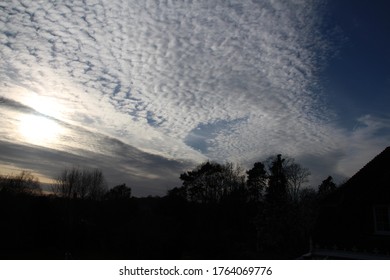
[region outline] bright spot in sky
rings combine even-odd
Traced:
[[[54,97],[42,96],[39,95],[34,92],[28,92],[25,94],[29,94],[20,102],[32,108],[38,112],[47,116],[53,117],[57,119],[59,119],[63,110],[63,109],[55,99]]]
[[[20,121],[19,127],[19,131],[23,139],[27,142],[35,145],[44,146],[50,146],[50,144],[56,141],[59,137],[61,132],[61,128],[59,124],[52,120],[42,116],[30,115],[22,115]]]

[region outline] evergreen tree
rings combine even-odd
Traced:
[[[268,186],[267,190],[266,197],[268,201],[276,201],[285,200],[287,197],[287,190],[288,184],[286,174],[283,165],[285,161],[280,154],[272,161],[270,168],[270,172]]]
[[[253,167],[253,168],[249,170],[246,172],[248,176],[247,179],[247,184],[249,199],[251,201],[258,201],[262,199],[264,189],[266,188],[267,184],[267,172],[266,172],[264,164],[260,162],[256,162]]]
[[[319,186],[318,190],[318,194],[322,197],[323,197],[331,193],[336,190],[336,185],[333,181],[333,178],[330,176],[328,176]]]

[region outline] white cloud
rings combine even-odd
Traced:
[[[339,161],[336,167],[338,172],[348,177],[352,176],[354,174],[377,155],[390,145],[390,117],[376,117],[369,115],[364,115],[358,119],[358,122],[353,131],[349,133],[345,140],[346,140],[343,147],[346,155]]]
[[[14,1],[3,6],[0,12],[0,65],[1,95],[31,107],[41,113],[49,115],[65,123],[118,139],[143,151],[168,158],[200,161],[209,158],[219,160],[249,161],[274,152],[281,152],[294,156],[304,153],[313,153],[317,156],[325,155],[344,143],[343,132],[329,122],[331,114],[326,111],[318,84],[318,74],[325,62],[329,51],[327,43],[318,30],[321,23],[322,1],[170,1],[87,1]],[[90,139],[67,142],[77,148],[106,150],[99,145],[89,145]],[[198,128],[204,128],[201,137],[196,137]]]

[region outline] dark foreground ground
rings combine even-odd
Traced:
[[[56,197],[24,195],[0,195],[1,230],[0,237],[0,259],[7,259],[189,259],[283,259],[296,258],[308,251],[308,238],[295,221],[288,216],[292,209],[279,209],[280,213],[268,213],[261,204],[242,203],[231,201],[215,204],[196,204],[181,200],[167,197],[134,198],[123,200],[90,201],[73,199],[69,200]]]

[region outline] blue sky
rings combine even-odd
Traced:
[[[361,115],[370,114],[385,115],[389,113],[388,106],[390,99],[390,80],[389,76],[390,48],[389,32],[390,24],[387,14],[389,7],[388,1],[374,1],[369,3],[365,1],[333,1],[330,6],[334,11],[330,17],[341,29],[345,38],[343,44],[339,46],[337,57],[329,62],[326,73],[328,79],[327,88],[331,98],[336,100],[330,105],[340,112],[338,113],[346,119],[342,123],[348,123],[348,119],[352,120],[357,118]]]
[[[390,115],[388,111],[390,83],[390,23],[387,1],[320,1],[314,0],[276,1],[155,1],[89,0],[77,2],[67,1],[14,1],[0,3],[0,116],[2,123],[0,130],[0,173],[16,172],[21,169],[30,170],[47,183],[64,168],[74,165],[102,168],[110,186],[125,183],[132,187],[135,195],[159,195],[180,184],[178,178],[180,173],[208,159],[221,162],[232,161],[246,168],[277,153],[292,157],[312,172],[310,184],[316,187],[328,174],[340,179],[351,176],[390,143]]]

